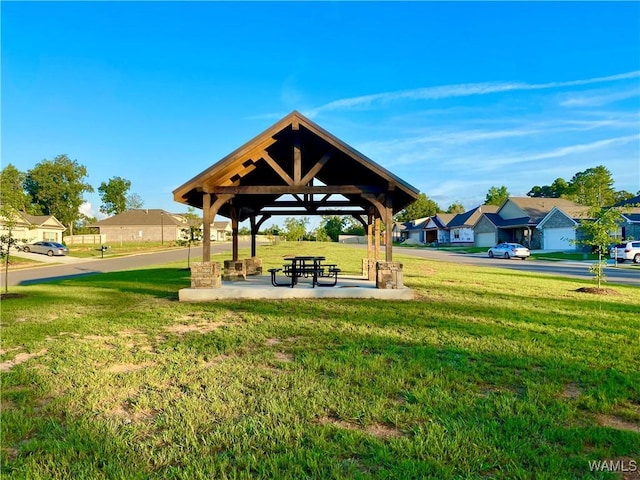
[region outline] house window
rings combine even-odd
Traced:
[[[459,240],[460,238],[460,230],[458,229],[454,229],[453,234],[454,232],[454,240]]]

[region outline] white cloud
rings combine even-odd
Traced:
[[[640,70],[608,76],[561,82],[552,82],[537,84],[531,84],[523,82],[491,82],[448,85],[374,94],[336,100],[306,112],[306,116],[313,117],[323,111],[348,110],[358,108],[366,108],[374,105],[406,99],[411,100],[422,100],[483,95],[511,91],[537,90],[577,86],[610,82],[640,77]]]
[[[567,94],[564,100],[560,101],[560,105],[564,107],[591,107],[607,105],[613,103],[623,100],[640,96],[640,88],[636,87],[636,88],[619,91],[606,91],[592,90],[585,92]]]

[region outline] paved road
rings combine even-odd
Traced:
[[[173,249],[169,251],[93,260],[75,259],[71,256],[65,259],[55,258],[49,260],[65,263],[9,272],[9,285],[26,285],[77,276],[138,268],[177,261],[187,262],[187,249]],[[588,269],[590,264],[582,262],[554,262],[529,260],[525,261],[515,260],[491,259],[483,254],[463,254],[438,250],[394,247],[395,253],[456,263],[479,265],[534,272],[552,275],[579,278],[588,280],[594,278]],[[640,266],[633,265],[617,266],[606,267],[605,272],[607,283],[640,286]],[[213,254],[231,250],[231,243],[214,243],[211,248]],[[197,248],[192,248],[192,256],[201,256],[201,251]],[[0,275],[0,285],[4,285],[4,271]],[[366,248],[365,244],[358,247]],[[42,259],[49,259],[45,255]]]
[[[508,260],[504,259],[490,258],[485,254],[465,254],[445,251],[426,249],[394,247],[395,253],[451,262],[496,267],[525,271],[590,280],[594,277],[589,271],[590,262],[556,262],[540,260],[531,260],[523,261],[514,259]],[[632,265],[616,266],[612,264],[604,269],[607,283],[614,283],[640,286],[640,265]]]
[[[8,277],[8,285],[25,285],[85,275],[133,269],[184,260],[186,268],[188,253],[187,247],[160,252],[141,254],[120,257],[88,260],[71,257],[49,257],[32,253],[23,255],[37,256],[38,260],[51,264],[28,269],[10,271]],[[212,243],[211,250],[212,254],[231,250],[231,243]],[[191,248],[191,256],[201,256],[201,248]],[[4,285],[4,270],[0,275],[0,285]]]

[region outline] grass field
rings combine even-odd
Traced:
[[[415,301],[334,300],[256,301],[185,304],[177,302],[177,289],[189,286],[189,272],[174,264],[143,270],[89,276],[54,283],[11,288],[22,297],[2,301],[1,479],[57,479],[396,478],[490,478],[513,479],[618,478],[622,475],[594,471],[593,462],[611,461],[628,470],[640,460],[640,288],[611,286],[620,295],[591,295],[575,291],[589,282],[496,269],[447,264],[396,255],[393,259],[404,263],[404,283],[417,291]],[[358,272],[363,251],[339,244],[259,246],[266,267],[278,265],[285,254],[322,253],[348,272]]]

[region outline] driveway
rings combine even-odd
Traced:
[[[47,255],[36,253],[31,252],[27,253],[23,252],[14,252],[12,251],[11,255],[16,257],[41,262],[47,264],[65,264],[82,263],[93,259],[86,259],[74,257],[66,255],[58,256],[52,256],[50,257]]]

